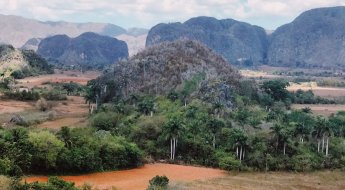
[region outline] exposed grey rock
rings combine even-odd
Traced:
[[[74,65],[85,66],[100,67],[106,65],[112,64],[120,60],[128,57],[128,48],[126,43],[111,37],[99,35],[97,34],[88,32],[81,35],[75,38],[71,38],[66,35],[58,35],[44,39],[43,39],[39,45],[37,52],[45,58],[52,63],[66,65]]]
[[[233,64],[262,64],[265,62],[267,45],[267,41],[266,32],[263,28],[234,20],[230,19],[220,20],[210,17],[196,17],[182,23],[159,24],[152,28],[149,32],[146,42],[146,47],[166,41],[173,41],[177,39],[185,38],[198,41],[206,45],[221,55]]]
[[[336,68],[344,68],[345,64],[345,7],[332,7],[330,8],[319,8],[304,12],[291,23],[281,26],[272,35],[268,55],[268,64],[274,66],[303,67],[313,67]]]
[[[40,41],[41,43],[42,38],[31,38],[33,39],[29,39],[21,48],[21,49],[30,50],[37,51]]]

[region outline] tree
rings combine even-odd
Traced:
[[[64,142],[66,147],[70,148],[72,145],[72,138],[71,131],[69,127],[63,126],[60,131],[57,132],[57,138],[58,136],[60,140],[61,139]]]
[[[245,125],[249,123],[250,113],[248,109],[246,108],[242,108],[238,110],[235,114],[235,120],[239,123],[242,128],[244,128]]]
[[[140,102],[139,101],[138,108],[139,112],[144,113],[142,114],[149,115],[151,112],[151,116],[153,115],[154,107],[154,102],[152,98],[146,97]]]
[[[29,135],[29,140],[32,144],[35,151],[35,153],[33,156],[33,167],[34,165],[38,170],[43,169],[47,170],[55,168],[56,164],[57,157],[60,152],[64,146],[64,143],[57,138],[56,136],[51,133],[47,131],[41,131],[39,132],[30,132]]]
[[[312,135],[317,141],[317,149],[318,153],[320,152],[321,140],[322,140],[324,136],[323,135],[324,129],[326,128],[327,122],[324,118],[318,117],[316,122],[314,130],[312,131]]]
[[[231,130],[230,139],[232,142],[232,143],[236,149],[236,156],[241,162],[245,157],[245,155],[247,142],[246,142],[248,138],[243,129],[241,129],[235,128]]]
[[[177,116],[172,116],[174,117],[170,118],[168,122],[163,126],[164,129],[163,133],[165,134],[166,138],[170,139],[170,159],[173,160],[175,159],[175,156],[177,144],[177,140],[178,138],[181,134],[183,130],[184,126],[184,125],[181,119]]]
[[[289,86],[289,83],[285,81],[281,80],[272,80],[268,81],[265,81],[261,87],[262,90],[269,95],[276,101],[284,101],[288,98],[289,94],[289,93],[286,88],[287,87]]]
[[[214,114],[217,115],[217,119],[218,117],[219,119],[222,112],[224,107],[223,104],[219,103],[221,102],[217,102],[213,104]]]
[[[217,147],[216,146],[216,136],[221,130],[221,128],[225,126],[224,122],[218,119],[212,118],[207,122],[207,126],[211,133],[212,133],[213,137],[213,148]]]
[[[283,155],[286,155],[286,147],[288,143],[292,133],[289,123],[285,123],[280,122],[273,124],[273,127],[271,127],[272,133],[276,141],[276,151],[280,150],[279,149],[279,145],[282,144],[283,144]]]

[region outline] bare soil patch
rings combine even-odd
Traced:
[[[298,110],[308,107],[312,110],[313,113],[317,115],[330,116],[331,114],[335,114],[340,111],[345,111],[345,105],[335,104],[294,104],[293,103],[292,108]]]
[[[301,90],[305,91],[312,90],[314,94],[321,97],[330,98],[341,97],[345,96],[345,88],[327,87],[321,87],[316,85],[316,83],[312,82],[310,83],[292,84],[287,88],[290,92],[294,92],[300,89]]]
[[[18,82],[17,86],[21,86],[29,88],[38,87],[46,87],[48,86],[43,83],[51,82],[52,83],[66,83],[73,82],[78,83],[84,85],[86,85],[88,81],[97,78],[101,73],[97,71],[88,71],[84,73],[83,73],[79,71],[65,71],[55,70],[55,74],[52,74],[42,75],[34,77],[30,77],[18,80]]]
[[[75,182],[78,186],[86,183],[91,184],[98,188],[103,189],[109,188],[113,186],[121,190],[143,190],[147,188],[149,180],[153,177],[157,175],[166,175],[169,179],[171,183],[188,182],[196,180],[205,180],[215,178],[224,177],[227,175],[225,171],[217,169],[198,167],[177,165],[167,164],[162,164],[149,164],[137,169],[133,169],[129,170],[108,172],[98,173],[76,176],[62,176],[61,178],[65,180]],[[40,182],[47,181],[47,177],[37,176],[35,177],[29,177],[25,179],[27,182],[31,182],[40,181]]]

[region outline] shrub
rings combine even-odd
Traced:
[[[149,185],[147,189],[148,190],[164,190],[168,188],[169,180],[166,176],[158,176],[158,175],[154,177],[149,181]]]
[[[47,100],[57,100],[55,101],[67,100],[67,98],[66,94],[64,94],[57,90],[52,90],[47,92],[46,92],[42,94],[42,98],[43,97]]]
[[[120,118],[118,114],[107,112],[109,113],[103,112],[96,114],[93,118],[91,123],[93,127],[94,127],[99,130],[104,130],[111,131],[109,130],[116,131],[117,129]]]
[[[36,106],[39,110],[44,111],[46,111],[52,108],[52,104],[47,102],[44,98],[39,99],[36,103]]]
[[[19,70],[15,70],[17,71],[13,71],[11,74],[12,77],[16,79],[21,79],[25,78],[25,76],[23,72]]]
[[[241,166],[241,162],[238,160],[233,156],[225,156],[227,157],[220,158],[219,161],[219,166],[220,168],[228,171],[235,170],[239,170]]]

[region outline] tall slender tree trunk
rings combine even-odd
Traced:
[[[215,150],[216,142],[216,138],[214,133],[213,138],[213,147]]]
[[[170,139],[170,160],[172,160],[172,146],[173,148],[172,141],[173,141],[171,137]]]
[[[322,138],[322,147],[321,151],[323,154],[324,150],[324,144],[325,146],[324,135]]]
[[[283,153],[284,156],[286,153],[286,142],[284,142]]]
[[[326,156],[328,156],[328,152],[329,144],[329,137],[327,137],[326,142]]]
[[[244,160],[245,156],[245,147],[243,147],[243,153],[242,160]]]
[[[318,141],[318,154],[320,151],[320,142],[321,144],[320,139],[316,140]]]
[[[240,161],[242,161],[242,146],[241,144],[240,151]]]
[[[172,158],[172,139],[170,137],[170,161]]]
[[[236,154],[237,158],[239,158],[239,154],[238,145],[236,148]]]

